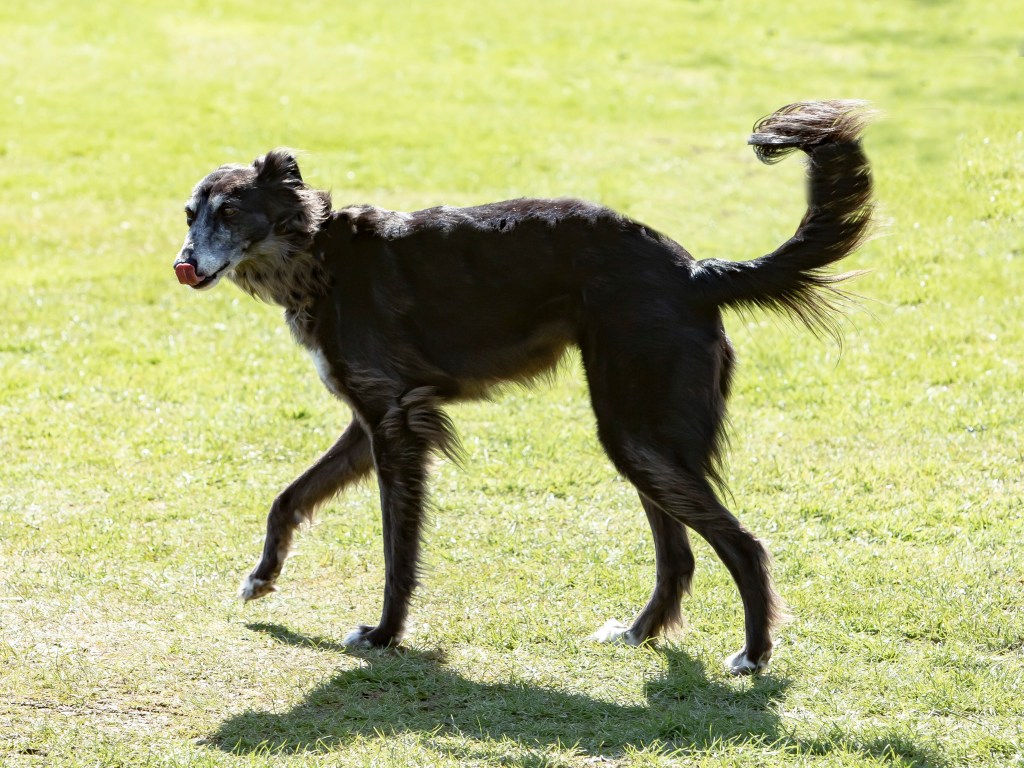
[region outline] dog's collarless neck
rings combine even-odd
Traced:
[[[280,254],[276,257],[240,264],[234,271],[233,280],[243,290],[260,300],[278,305],[293,313],[306,312],[317,300],[328,292],[330,285],[330,278],[321,258],[317,258],[308,250]]]

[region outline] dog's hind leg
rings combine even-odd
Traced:
[[[295,529],[304,521],[308,521],[318,506],[342,490],[345,486],[365,476],[374,468],[369,437],[359,422],[354,420],[329,450],[274,500],[267,521],[267,532],[262,556],[256,567],[246,578],[241,589],[241,597],[247,601],[261,597],[275,590],[274,585],[289,551]]]
[[[656,572],[655,586],[648,603],[628,628],[618,621],[608,621],[593,637],[602,642],[622,642],[632,645],[637,645],[681,624],[681,600],[689,591],[695,567],[695,563],[685,526],[663,511],[652,501],[641,493],[640,498],[651,528],[655,544]]]
[[[759,539],[742,526],[736,518],[720,503],[706,479],[698,474],[682,475],[677,480],[679,490],[669,491],[664,497],[673,514],[683,520],[708,542],[728,569],[741,595],[744,610],[745,646],[725,662],[732,674],[751,674],[766,668],[772,655],[771,627],[780,617],[780,601],[772,585],[770,573],[770,555]]]
[[[771,626],[779,617],[779,600],[772,585],[770,575],[770,556],[759,540],[742,526],[736,518],[719,501],[703,472],[689,470],[683,465],[647,449],[634,447],[625,463],[627,476],[665,512],[694,530],[707,540],[729,571],[741,595],[744,610],[746,646],[726,661],[733,674],[747,674],[759,671],[767,666],[772,654]]]
[[[652,507],[705,538],[728,569],[740,592],[744,607],[746,645],[726,663],[734,674],[752,673],[767,666],[772,650],[770,630],[779,613],[777,596],[771,584],[768,551],[718,500],[709,479],[715,476],[732,361],[731,351],[713,324],[697,327],[684,334],[666,335],[663,323],[627,328],[595,324],[591,335],[581,343],[601,443],[620,472],[632,482],[644,499],[658,548],[675,553],[676,565],[658,553],[659,577],[652,600],[628,630],[608,633],[606,638],[638,644],[651,637],[643,632],[658,629],[656,618],[670,618],[667,599],[658,599],[663,574],[683,575],[691,567],[677,539],[652,517]],[[683,593],[679,581],[673,590],[670,581],[663,593],[674,600]],[[674,325],[685,328],[683,316]]]

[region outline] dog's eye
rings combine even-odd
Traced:
[[[219,210],[220,215],[225,218],[229,218],[233,216],[237,213],[237,208],[230,206],[224,205]]]
[[[195,220],[195,213],[189,209],[185,211],[186,218],[186,222],[189,227],[191,227]]]

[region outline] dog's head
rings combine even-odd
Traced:
[[[197,184],[184,208],[189,231],[173,266],[179,282],[197,289],[210,288],[246,260],[280,256],[308,248],[320,222],[330,209],[329,196],[307,186],[303,181],[294,154],[278,149],[256,159],[251,166],[225,165],[212,172]]]

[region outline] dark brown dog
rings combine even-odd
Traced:
[[[262,558],[243,584],[242,597],[256,599],[274,590],[296,527],[327,499],[376,468],[381,494],[386,569],[383,614],[376,627],[361,626],[345,639],[350,644],[386,646],[400,640],[417,577],[429,453],[458,453],[453,427],[442,408],[447,401],[480,397],[502,382],[527,380],[553,367],[570,344],[580,348],[602,444],[618,470],[636,486],[656,542],[656,582],[651,600],[628,628],[611,622],[597,634],[601,640],[641,644],[680,620],[680,603],[695,569],[686,528],[705,538],[728,568],[743,598],[747,644],[727,662],[735,674],[765,668],[773,651],[770,631],[779,611],[765,548],[716,497],[726,404],[734,358],[721,318],[721,308],[754,306],[785,311],[816,331],[837,333],[834,317],[843,296],[825,269],[862,243],[870,220],[871,179],[858,138],[864,124],[863,105],[854,101],[792,104],[757,123],[750,141],[759,157],[768,163],[797,148],[809,155],[809,208],[794,237],[771,253],[748,262],[696,261],[671,239],[601,206],[575,200],[517,200],[463,209],[442,207],[405,214],[362,205],[332,212],[329,194],[306,186],[293,155],[275,150],[248,166],[223,166],[198,183],[186,208],[190,230],[174,266],[180,283],[207,289],[225,275],[252,295],[282,305],[295,339],[308,350],[327,389],[351,406],[355,418],[336,444],[273,501]]]

